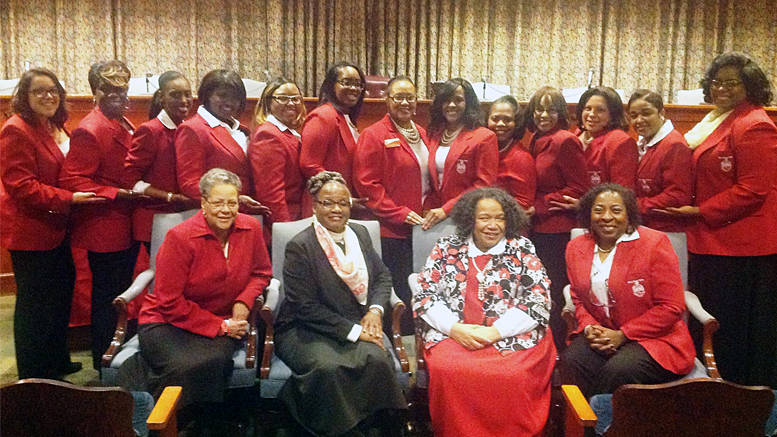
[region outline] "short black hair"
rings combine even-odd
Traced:
[[[641,99],[646,101],[656,108],[659,113],[664,109],[664,105],[662,96],[656,92],[645,89],[636,89],[632,94],[629,99],[627,106],[629,108],[636,101]]]
[[[513,112],[515,123],[515,127],[510,141],[520,140],[523,136],[525,132],[525,113],[522,109],[517,99],[511,95],[503,95],[492,102],[488,113],[485,118],[486,127],[488,124],[488,119],[490,116],[490,111],[495,105],[504,103],[508,104],[513,108]]]
[[[158,89],[154,92],[149,109],[149,120],[157,117],[163,108],[162,101],[162,95],[163,95],[165,86],[169,83],[180,78],[186,79],[182,73],[173,70],[169,70],[160,75],[158,81]]]
[[[483,126],[483,116],[479,101],[475,92],[471,84],[466,80],[462,78],[454,78],[446,81],[436,93],[429,110],[430,116],[429,133],[433,136],[441,135],[447,123],[444,115],[443,106],[446,102],[452,98],[457,88],[462,87],[464,94],[466,107],[462,117],[465,130],[472,130]]]
[[[327,70],[323,81],[319,91],[319,106],[330,102],[337,106],[342,106],[336,96],[335,89],[335,85],[338,79],[339,70],[343,68],[350,67],[354,68],[359,74],[363,87],[357,103],[352,107],[348,113],[349,117],[354,124],[360,113],[366,91],[365,84],[365,75],[360,67],[353,63],[348,61],[340,61],[330,66]]]
[[[626,211],[630,228],[635,229],[641,225],[641,218],[635,193],[630,189],[618,184],[608,182],[593,187],[580,198],[577,212],[579,224],[593,233],[591,222],[591,211],[596,198],[602,193],[607,192],[611,192],[618,193],[623,201]]]
[[[244,111],[246,103],[246,91],[245,86],[240,76],[235,72],[231,70],[221,69],[217,69],[209,72],[203,78],[198,90],[198,98],[201,104],[210,111],[209,104],[210,96],[219,88],[224,87],[230,89],[237,94],[240,105],[238,109],[238,114]]]
[[[42,76],[49,77],[55,85],[59,98],[59,104],[57,109],[53,116],[49,118],[50,122],[59,129],[63,129],[64,125],[68,118],[68,113],[66,107],[66,92],[55,74],[49,70],[41,68],[34,68],[23,73],[14,91],[11,103],[12,112],[19,115],[27,124],[34,126],[38,124],[37,116],[29,105],[29,95],[32,81],[35,77]]]
[[[708,103],[712,103],[710,89],[711,83],[718,71],[722,68],[728,66],[733,66],[737,68],[746,91],[747,101],[754,105],[761,106],[768,106],[772,100],[773,96],[770,83],[765,73],[749,55],[739,52],[731,52],[718,55],[712,62],[708,68],[703,79],[699,82],[703,89],[704,97],[704,101]]]
[[[567,103],[561,91],[555,88],[549,86],[545,86],[538,89],[531,98],[527,106],[524,111],[526,122],[526,129],[532,132],[537,132],[537,127],[534,121],[534,112],[540,105],[541,99],[547,94],[551,99],[551,108],[556,110],[558,114],[558,120],[557,124],[559,128],[565,130],[569,128],[570,124],[568,112]]]
[[[475,226],[475,215],[478,202],[483,199],[494,199],[500,204],[504,212],[506,221],[505,230],[505,234],[506,238],[511,239],[520,236],[521,232],[525,230],[528,224],[528,217],[512,196],[505,191],[499,188],[488,187],[473,190],[466,193],[456,202],[451,212],[451,218],[456,226],[456,233],[465,238],[472,236]]]
[[[405,81],[410,83],[411,84],[415,87],[414,83],[410,77],[405,75],[398,75],[393,77],[387,82],[386,89],[387,96],[388,98],[388,93],[391,87],[394,83],[399,82]]]
[[[598,86],[600,87],[591,88],[587,90],[582,94],[576,109],[578,125],[581,130],[585,130],[583,126],[582,114],[585,107],[590,98],[594,96],[600,96],[605,99],[609,111],[610,121],[606,129],[620,129],[628,132],[628,124],[626,120],[622,100],[619,94],[612,87]]]

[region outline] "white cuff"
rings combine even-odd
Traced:
[[[132,191],[138,192],[140,193],[144,193],[145,189],[151,186],[150,184],[141,180],[137,182],[136,183],[132,189]]]
[[[347,337],[348,340],[354,343],[358,341],[362,331],[362,326],[357,324],[355,324],[351,330]]]
[[[427,322],[430,326],[446,335],[450,335],[451,328],[455,323],[460,322],[459,318],[448,306],[441,302],[435,302],[422,316],[423,320]]]
[[[384,313],[384,309],[383,306],[376,304],[372,304],[374,305],[370,305],[369,309],[376,308],[380,311],[380,312],[381,317]]]
[[[523,311],[514,307],[505,312],[502,316],[493,323],[493,327],[495,327],[500,334],[502,339],[525,333],[535,328],[539,323]]]

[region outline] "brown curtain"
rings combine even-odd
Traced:
[[[176,68],[190,78],[195,88],[206,72],[215,68],[235,68],[243,77],[259,80],[282,74],[298,82],[305,95],[316,95],[327,65],[339,60],[350,60],[364,67],[366,73],[390,76],[403,73],[416,80],[421,95],[428,95],[429,82],[460,76],[471,80],[510,85],[514,94],[525,101],[539,87],[548,84],[561,88],[584,87],[589,69],[595,69],[595,82],[630,91],[638,87],[659,90],[670,102],[678,89],[695,89],[708,63],[718,53],[735,49],[749,53],[772,78],[777,77],[777,8],[772,0],[657,0],[295,0],[198,0],[176,1],[142,0],[0,0],[0,77],[18,78],[27,63],[53,69],[66,84],[71,94],[89,94],[86,73],[94,61],[114,57],[125,60],[136,77]]]

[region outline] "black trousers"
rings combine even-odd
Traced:
[[[75,268],[69,242],[66,240],[55,249],[42,251],[10,250],[10,254],[17,287],[17,292],[14,316],[14,337],[18,374],[20,379],[29,378],[60,378],[70,359],[67,343],[67,334],[75,281]]]
[[[713,336],[714,353],[719,370],[724,379],[744,385],[765,385],[777,390],[777,254],[765,256],[741,257],[696,254],[689,253],[689,289],[696,293],[705,309],[719,321],[721,327]],[[701,346],[702,330],[700,324],[694,320],[690,327],[696,344]]]
[[[560,367],[562,384],[576,384],[587,399],[596,394],[611,393],[624,384],[655,384],[668,382],[678,379],[683,375],[677,375],[665,369],[649,355],[645,348],[634,341],[630,341],[621,346],[614,355],[608,356],[591,349],[584,336],[578,334],[560,356]]]
[[[381,237],[382,258],[384,263],[388,268],[391,273],[393,286],[394,290],[399,298],[405,303],[406,309],[401,318],[401,331],[402,335],[414,335],[412,303],[412,293],[408,284],[408,276],[413,273],[413,257],[412,238],[400,239],[385,237]],[[391,313],[387,307],[386,314]]]
[[[91,327],[93,366],[99,371],[102,355],[108,348],[112,339],[117,319],[117,315],[112,305],[113,299],[123,292],[131,285],[135,266],[139,250],[139,243],[135,242],[129,248],[121,251],[104,253],[89,251],[88,258],[92,279],[91,310]]]
[[[550,290],[552,301],[550,320],[550,326],[557,351],[562,352],[566,347],[566,339],[567,331],[566,324],[560,315],[564,304],[563,289],[569,283],[567,275],[565,257],[566,247],[570,240],[570,233],[544,233],[530,232],[529,238],[535,246],[536,252],[542,263],[551,282]]]

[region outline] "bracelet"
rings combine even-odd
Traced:
[[[167,195],[167,203],[170,203],[172,198],[173,194],[172,192],[168,192]]]
[[[379,309],[372,307],[374,308],[369,309],[369,313],[370,312],[380,317],[381,315],[381,313]]]

